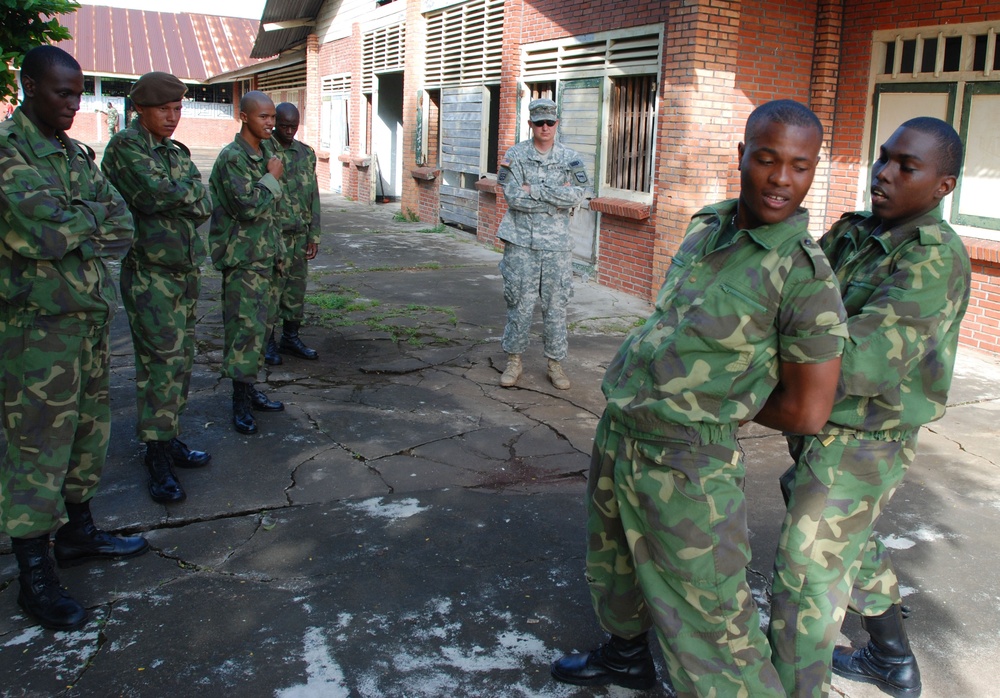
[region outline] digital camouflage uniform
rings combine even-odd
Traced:
[[[829,694],[832,656],[847,605],[866,616],[879,615],[902,601],[888,551],[872,533],[875,524],[915,456],[919,426],[943,417],[952,376],[960,324],[969,300],[970,262],[960,238],[942,219],[940,209],[890,230],[874,233],[880,221],[865,212],[847,214],[820,240],[841,285],[850,335],[844,351],[838,398],[826,427],[815,436],[789,438],[789,449],[796,463],[781,479],[788,503],[776,560],[769,637],[774,650],[774,663],[790,696],[825,696]]]
[[[18,108],[13,118],[0,124],[0,332],[2,418],[7,447],[0,470],[0,521],[4,533],[14,538],[34,538],[54,531],[67,521],[65,505],[88,502],[96,492],[105,460],[110,432],[109,381],[109,325],[117,300],[104,259],[124,256],[132,242],[132,220],[125,203],[92,161],[93,153],[61,132],[57,134],[65,148],[52,144]]]
[[[287,149],[274,139],[276,149],[284,164],[285,195],[280,206],[281,228],[285,245],[284,274],[276,285],[279,317],[284,321],[301,322],[303,318],[304,300],[307,285],[308,263],[306,256],[306,244],[318,244],[320,239],[320,203],[316,171],[316,156],[313,148],[295,139]]]
[[[572,242],[569,229],[571,212],[583,201],[590,183],[583,161],[576,152],[555,142],[547,153],[539,153],[530,139],[516,144],[509,149],[501,163],[498,176],[508,207],[496,235],[506,243],[500,267],[507,310],[507,320],[502,340],[502,349],[508,354],[522,354],[528,345],[530,328],[537,298],[542,301],[544,354],[550,359],[561,361],[568,352],[566,309],[572,294]],[[525,183],[531,186],[530,194],[521,188]]]
[[[123,303],[129,318],[136,362],[137,435],[142,442],[167,441],[179,435],[179,416],[185,408],[195,352],[196,306],[200,291],[200,267],[207,249],[196,228],[211,215],[211,200],[186,146],[168,138],[159,141],[135,120],[132,127],[116,135],[107,146],[101,169],[127,202],[135,220],[135,243],[121,266],[121,286]]]
[[[273,155],[273,147],[269,140],[261,141],[261,155],[238,133],[233,142],[222,149],[214,165],[210,178],[210,190],[214,204],[209,233],[209,245],[212,262],[223,274],[223,305],[225,349],[221,374],[239,383],[254,383],[263,362],[263,351],[266,330],[273,324],[276,312],[272,285],[284,253],[277,212],[283,186],[267,170],[267,162]]]
[[[594,608],[604,629],[623,638],[635,638],[654,626],[675,688],[681,696],[784,696],[744,571],[751,558],[743,490],[744,466],[736,437],[739,422],[754,418],[778,382],[778,362],[819,363],[838,358],[847,332],[838,290],[829,264],[807,231],[808,214],[803,208],[782,223],[735,231],[736,199],[705,208],[695,215],[671,264],[651,317],[627,338],[607,370],[602,387],[608,402],[596,434],[588,486],[588,576]],[[727,227],[735,233],[728,242],[718,242]]]

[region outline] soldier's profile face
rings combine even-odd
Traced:
[[[274,136],[283,146],[290,146],[299,128],[300,122],[300,117],[296,112],[288,111],[283,111],[276,116]]]
[[[183,105],[182,100],[154,106],[136,106],[140,124],[155,137],[159,140],[170,137],[176,129],[180,119]]]
[[[56,132],[69,130],[79,109],[84,87],[83,72],[57,63],[50,65],[36,80],[26,76],[22,84],[26,97],[31,101],[31,113],[35,116],[34,122],[46,135],[51,136]]]
[[[886,227],[912,219],[935,208],[944,197],[954,189],[956,180],[953,175],[942,175],[937,168],[940,156],[938,143],[932,135],[915,129],[899,127],[880,148],[879,158],[872,166],[871,193],[872,211],[881,219]]]
[[[817,128],[768,121],[759,125],[753,133],[747,135],[748,141],[738,145],[741,179],[741,191],[739,201],[738,220],[740,227],[753,228],[766,224],[780,223],[793,215],[809,191],[819,159],[821,137]]]

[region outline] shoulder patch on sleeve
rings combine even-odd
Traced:
[[[579,184],[584,185],[588,183],[588,178],[586,172],[581,169],[574,172],[574,176]]]
[[[510,162],[509,158],[505,155],[502,159],[499,164],[500,167],[505,167],[509,168],[510,166]]]
[[[578,158],[573,160],[569,163],[569,167],[573,168],[582,167],[583,167],[583,163],[581,159]]]
[[[498,183],[503,184],[506,180],[509,173],[508,169],[504,168],[499,171],[497,179]]]

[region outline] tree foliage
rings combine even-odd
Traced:
[[[74,13],[80,6],[75,0],[0,0],[0,99],[17,96],[17,87],[12,70],[20,67],[24,54],[30,49],[42,44],[57,42],[71,38],[69,31],[58,22],[57,15]]]

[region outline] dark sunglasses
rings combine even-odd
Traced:
[[[556,125],[557,121],[555,120],[540,120],[538,121],[532,121],[533,125],[537,126],[541,126],[543,125],[548,127],[552,127]]]

